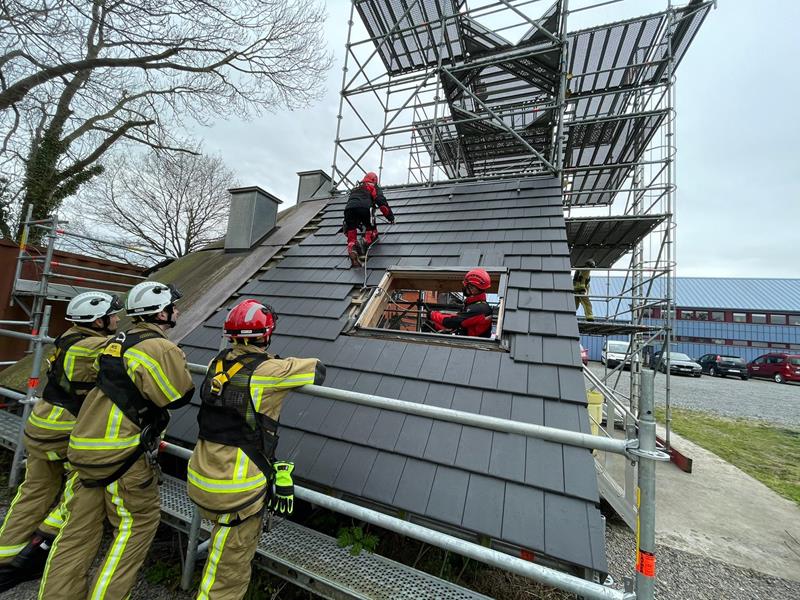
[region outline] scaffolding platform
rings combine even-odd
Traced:
[[[486,596],[378,555],[366,552],[353,557],[347,548],[339,548],[336,539],[288,520],[273,518],[271,531],[262,534],[256,556],[256,565],[277,576],[324,598],[363,600],[379,598],[391,598],[395,600],[414,600],[418,598],[434,598],[446,600],[490,600]],[[166,475],[160,488],[162,521],[180,532],[188,533],[195,507],[186,493],[185,481]],[[20,417],[5,410],[0,410],[0,446],[12,450],[17,443],[21,421]],[[211,523],[203,520],[201,528],[207,535],[211,532]]]
[[[597,268],[605,269],[610,268],[620,259],[632,250],[659,225],[667,219],[668,215],[659,214],[621,216],[569,218],[566,219],[568,245],[570,250],[570,262],[573,268],[584,266],[589,259],[595,260]]]
[[[645,333],[658,331],[659,328],[646,325],[639,325],[626,321],[596,320],[592,320],[578,319],[578,332],[583,335],[609,336],[616,335],[628,335],[638,333]]]

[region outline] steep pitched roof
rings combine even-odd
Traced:
[[[510,353],[344,336],[352,294],[361,288],[364,272],[349,267],[340,230],[346,198],[337,195],[322,209],[320,229],[295,246],[272,268],[258,274],[238,290],[239,294],[266,300],[281,314],[272,350],[282,355],[317,356],[329,367],[325,385],[589,433],[559,181],[555,177],[486,183],[455,184],[389,191],[389,201],[397,216],[396,226],[382,226],[382,239],[370,252],[366,284],[375,285],[392,265],[449,266],[459,270],[478,265],[507,267],[510,271],[504,327]],[[391,512],[403,511],[410,518],[469,537],[488,536],[498,548],[526,548],[569,564],[607,570],[593,457],[589,451],[528,438],[293,393],[285,403],[281,417],[279,456],[296,461],[296,472],[304,484]],[[217,351],[225,311],[220,309],[181,341],[190,362],[206,363]],[[196,440],[196,400],[172,421],[168,434],[189,442]]]

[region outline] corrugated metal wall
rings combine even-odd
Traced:
[[[718,353],[739,356],[748,361],[768,352],[782,351],[781,349],[767,347],[768,343],[779,343],[797,347],[790,351],[800,353],[800,326],[761,325],[757,324],[725,323],[683,320],[674,322],[674,335],[678,337],[698,337],[710,339],[741,340],[748,341],[755,345],[747,346],[680,341],[674,342],[673,349],[695,358],[707,353]],[[588,351],[590,359],[599,361],[605,338],[597,336],[581,336],[581,342]],[[627,340],[625,337],[614,336],[607,339]]]

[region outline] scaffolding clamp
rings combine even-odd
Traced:
[[[657,449],[652,451],[639,449],[639,439],[631,439],[626,442],[626,448],[625,453],[628,458],[633,461],[637,461],[641,459],[646,459],[664,462],[670,462],[671,458],[669,454]]]

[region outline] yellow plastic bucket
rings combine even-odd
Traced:
[[[602,421],[603,415],[603,408],[604,396],[599,392],[594,390],[587,392],[588,412],[589,410],[590,419],[591,433],[594,435],[598,435],[599,431],[599,425]]]

